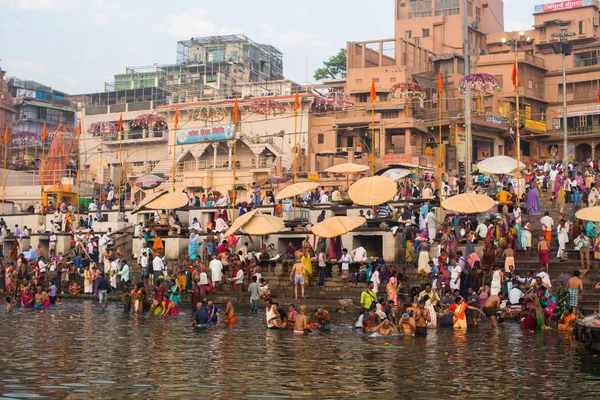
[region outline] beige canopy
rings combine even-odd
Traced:
[[[258,211],[258,209],[256,209],[249,212],[248,212],[240,217],[236,218],[232,224],[229,228],[225,233],[223,236],[228,237],[232,235],[237,231],[243,227]]]
[[[477,166],[480,172],[491,174],[513,174],[517,172],[517,170],[522,170],[526,168],[525,164],[521,162],[519,163],[520,169],[517,168],[517,160],[511,157],[501,155],[488,158],[479,162]]]
[[[358,216],[343,216],[337,217],[329,218],[315,225],[311,228],[311,232],[319,237],[328,238],[333,238],[348,233],[361,226],[366,222],[366,218]]]
[[[581,219],[586,221],[599,222],[600,222],[600,206],[597,206],[593,207],[589,207],[579,210],[576,214],[576,218]]]
[[[453,196],[443,201],[443,209],[461,214],[483,213],[488,211],[494,207],[495,203],[493,199],[487,196],[473,193],[466,193]]]
[[[271,234],[279,232],[285,228],[285,223],[281,218],[266,214],[255,214],[243,227],[243,231],[247,234],[251,236],[259,236]]]
[[[288,186],[279,192],[275,195],[276,200],[280,200],[297,196],[301,195],[306,192],[313,190],[318,187],[318,183],[314,182],[302,182],[296,183]]]
[[[367,171],[369,170],[369,166],[351,163],[344,163],[337,165],[325,169],[325,173],[326,172],[334,174],[355,174]]]
[[[374,176],[372,177],[362,178],[350,186],[349,191],[349,196],[354,203],[365,206],[373,206],[382,204],[392,200],[397,193],[397,186],[395,181],[387,177],[379,176]]]
[[[145,208],[156,210],[171,210],[180,208],[185,207],[188,203],[188,198],[186,194],[181,192],[166,192],[161,195],[145,204]]]

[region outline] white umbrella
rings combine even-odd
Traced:
[[[517,166],[517,160],[511,157],[505,156],[496,156],[485,159],[476,165],[480,172],[491,174],[513,174],[520,170],[525,169],[525,164],[521,162],[519,164],[519,169]]]

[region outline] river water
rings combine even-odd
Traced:
[[[518,324],[509,322],[505,328],[492,329],[487,322],[462,333],[449,328],[430,330],[427,338],[402,337],[370,338],[350,329],[351,315],[333,314],[334,326],[331,332],[297,336],[287,332],[266,330],[263,313],[255,315],[240,311],[237,325],[227,326],[222,323],[206,329],[191,329],[189,312],[175,317],[125,316],[115,303],[100,311],[93,301],[67,303],[44,313],[18,310],[11,316],[0,315],[0,398],[24,398],[115,399],[126,398],[187,399],[209,396],[226,399],[241,398],[420,398],[460,397],[480,398],[493,396],[497,398],[571,398],[600,396],[600,358],[568,338],[553,331],[541,334],[521,333]]]

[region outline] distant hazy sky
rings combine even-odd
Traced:
[[[300,82],[306,82],[308,55],[308,75],[311,82],[314,69],[349,41],[393,38],[393,0],[222,0],[215,1],[187,0],[0,0],[0,68],[6,70],[8,75],[38,81],[69,93],[95,92],[101,90],[103,81],[112,81],[114,73],[122,73],[127,66],[175,63],[176,59],[176,41],[199,36],[240,33],[255,41],[274,45],[284,53],[284,73],[287,78]],[[533,23],[533,6],[544,1],[528,0],[505,0],[505,30],[529,29]]]

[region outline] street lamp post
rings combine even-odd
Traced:
[[[516,171],[517,181],[517,204],[520,208],[521,192],[521,171],[520,167],[521,161],[520,136],[520,111],[519,88],[518,63],[518,47],[522,44],[531,44],[531,38],[525,36],[525,32],[521,31],[519,34],[519,39],[513,39],[507,40],[506,38],[502,38],[502,43],[514,48],[514,58],[515,56],[514,66],[516,70],[515,97],[516,101],[515,126],[515,143],[517,159],[517,167]]]
[[[556,55],[557,54],[562,54],[562,81],[563,103],[563,171],[567,171],[568,166],[567,135],[567,107],[566,84],[566,56],[571,54],[572,47],[570,43],[567,42],[567,37],[575,36],[575,32],[567,32],[568,26],[560,26],[560,33],[552,33],[552,37],[556,37],[560,38],[560,42],[551,44]]]

